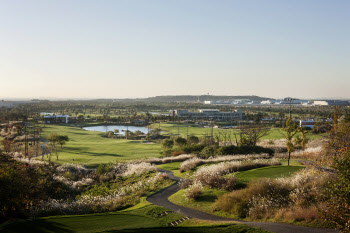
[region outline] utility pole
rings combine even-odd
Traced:
[[[28,144],[27,131],[27,127],[25,122],[25,132],[24,130],[25,134],[25,159],[28,155]]]
[[[188,127],[189,127],[187,122],[187,135],[186,139],[188,139]]]
[[[34,142],[33,142],[35,146],[36,144],[36,133],[35,122],[33,119],[33,131],[34,139],[33,137]]]
[[[179,136],[179,124],[178,126],[178,138]]]
[[[213,127],[214,125],[212,121],[211,135],[211,145],[213,145]]]
[[[127,126],[126,135],[126,139],[128,139],[128,124]]]
[[[147,139],[149,142],[149,117],[147,120],[148,127],[147,125],[148,133]]]

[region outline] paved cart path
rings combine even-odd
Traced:
[[[162,206],[171,210],[178,213],[182,214],[186,216],[190,216],[198,219],[216,221],[231,221],[237,223],[245,224],[254,227],[259,227],[265,230],[278,233],[335,233],[340,231],[330,229],[318,228],[306,227],[289,224],[285,223],[263,222],[250,222],[236,219],[228,218],[223,217],[214,215],[190,208],[177,205],[169,201],[168,198],[172,195],[180,190],[178,183],[181,178],[176,176],[171,172],[163,169],[159,169],[159,171],[166,173],[169,177],[177,182],[167,188],[148,197],[146,200],[156,205]]]

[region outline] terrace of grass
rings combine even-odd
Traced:
[[[159,217],[156,215],[167,211],[167,209],[153,205],[143,200],[143,204],[123,211],[99,214],[78,215],[60,216],[55,216],[17,221],[0,225],[0,231],[6,233],[24,233],[33,232],[38,233],[59,232],[77,233],[114,232],[205,232],[239,232],[254,232],[261,233],[266,231],[242,225],[223,223],[219,224],[210,222],[193,219],[184,222],[175,227],[168,227],[169,223],[184,217],[184,216],[176,213],[172,213]]]

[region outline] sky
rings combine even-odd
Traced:
[[[253,95],[275,98],[282,98],[288,96],[299,98],[350,98],[350,0],[295,0],[291,1],[271,0],[83,0],[0,0],[0,98],[136,98],[163,95]]]

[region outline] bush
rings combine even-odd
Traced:
[[[113,168],[112,164],[100,164],[96,170],[96,174],[101,175],[107,174],[108,173],[112,171],[113,169]]]
[[[192,199],[196,200],[197,199],[202,195],[203,191],[203,187],[201,183],[195,183],[191,185],[190,185],[185,192],[185,194],[188,199]]]
[[[181,137],[176,137],[174,141],[176,145],[181,147],[187,144],[187,140],[186,139]]]
[[[179,183],[181,189],[186,189],[191,185],[193,184],[193,180],[187,179],[181,179]]]
[[[190,145],[186,145],[182,147],[181,146],[181,150],[183,150],[186,154],[190,154],[192,153],[197,154],[201,152],[205,146],[204,144],[192,144]]]
[[[327,220],[331,223],[336,225],[338,229],[344,232],[350,232],[350,194],[349,196],[350,190],[350,151],[343,158],[335,159],[335,163],[334,167],[337,172],[337,176],[335,180],[332,184],[327,190],[327,194],[329,199],[328,205],[326,210],[324,213]]]
[[[214,156],[216,149],[214,146],[208,146],[204,147],[199,155],[200,158],[205,159],[209,158],[210,157]]]
[[[245,154],[255,154],[266,153],[270,155],[271,157],[274,153],[274,150],[269,148],[266,148],[258,146],[239,146],[239,147],[232,145],[228,146],[222,146],[217,149],[215,153],[219,155],[226,155]]]
[[[175,150],[171,152],[171,156],[174,157],[184,154],[185,152],[181,150]]]
[[[258,197],[273,196],[275,200],[274,203],[268,202],[271,206],[269,207],[272,208],[278,206],[285,206],[288,202],[288,198],[290,189],[287,184],[284,186],[277,182],[274,182],[274,180],[262,179],[262,180],[250,182],[247,188],[242,190],[233,191],[232,193],[226,194],[218,198],[215,204],[216,208],[229,212],[236,215],[241,218],[248,217],[248,215],[253,218],[259,218],[268,210],[265,207],[266,202],[263,201],[253,207],[262,207],[252,210],[248,207],[252,206],[252,201],[253,197]]]
[[[166,149],[171,149],[173,147],[174,143],[174,141],[170,139],[166,139],[162,140],[162,144],[161,142],[163,148]]]
[[[173,156],[172,155],[173,150],[171,149],[165,149],[160,153],[163,155],[167,157]]]
[[[236,184],[236,178],[234,177],[230,177],[226,178],[217,173],[200,173],[195,175],[195,183],[199,183],[198,182],[211,188],[223,189],[228,190],[233,190]]]
[[[199,138],[195,136],[191,135],[193,136],[188,137],[187,142],[188,140],[188,144],[198,144],[199,142]]]
[[[216,209],[225,211],[236,215],[243,218],[248,216],[252,219],[281,219],[287,221],[293,220],[294,221],[312,220],[316,218],[320,219],[320,215],[316,213],[316,206],[322,207],[325,197],[325,187],[332,179],[330,174],[313,169],[304,169],[291,177],[276,179],[262,179],[249,182],[247,188],[234,191],[219,197],[215,204]],[[297,216],[296,212],[300,212],[304,211],[303,215]],[[339,212],[339,215],[344,216],[344,212]]]

